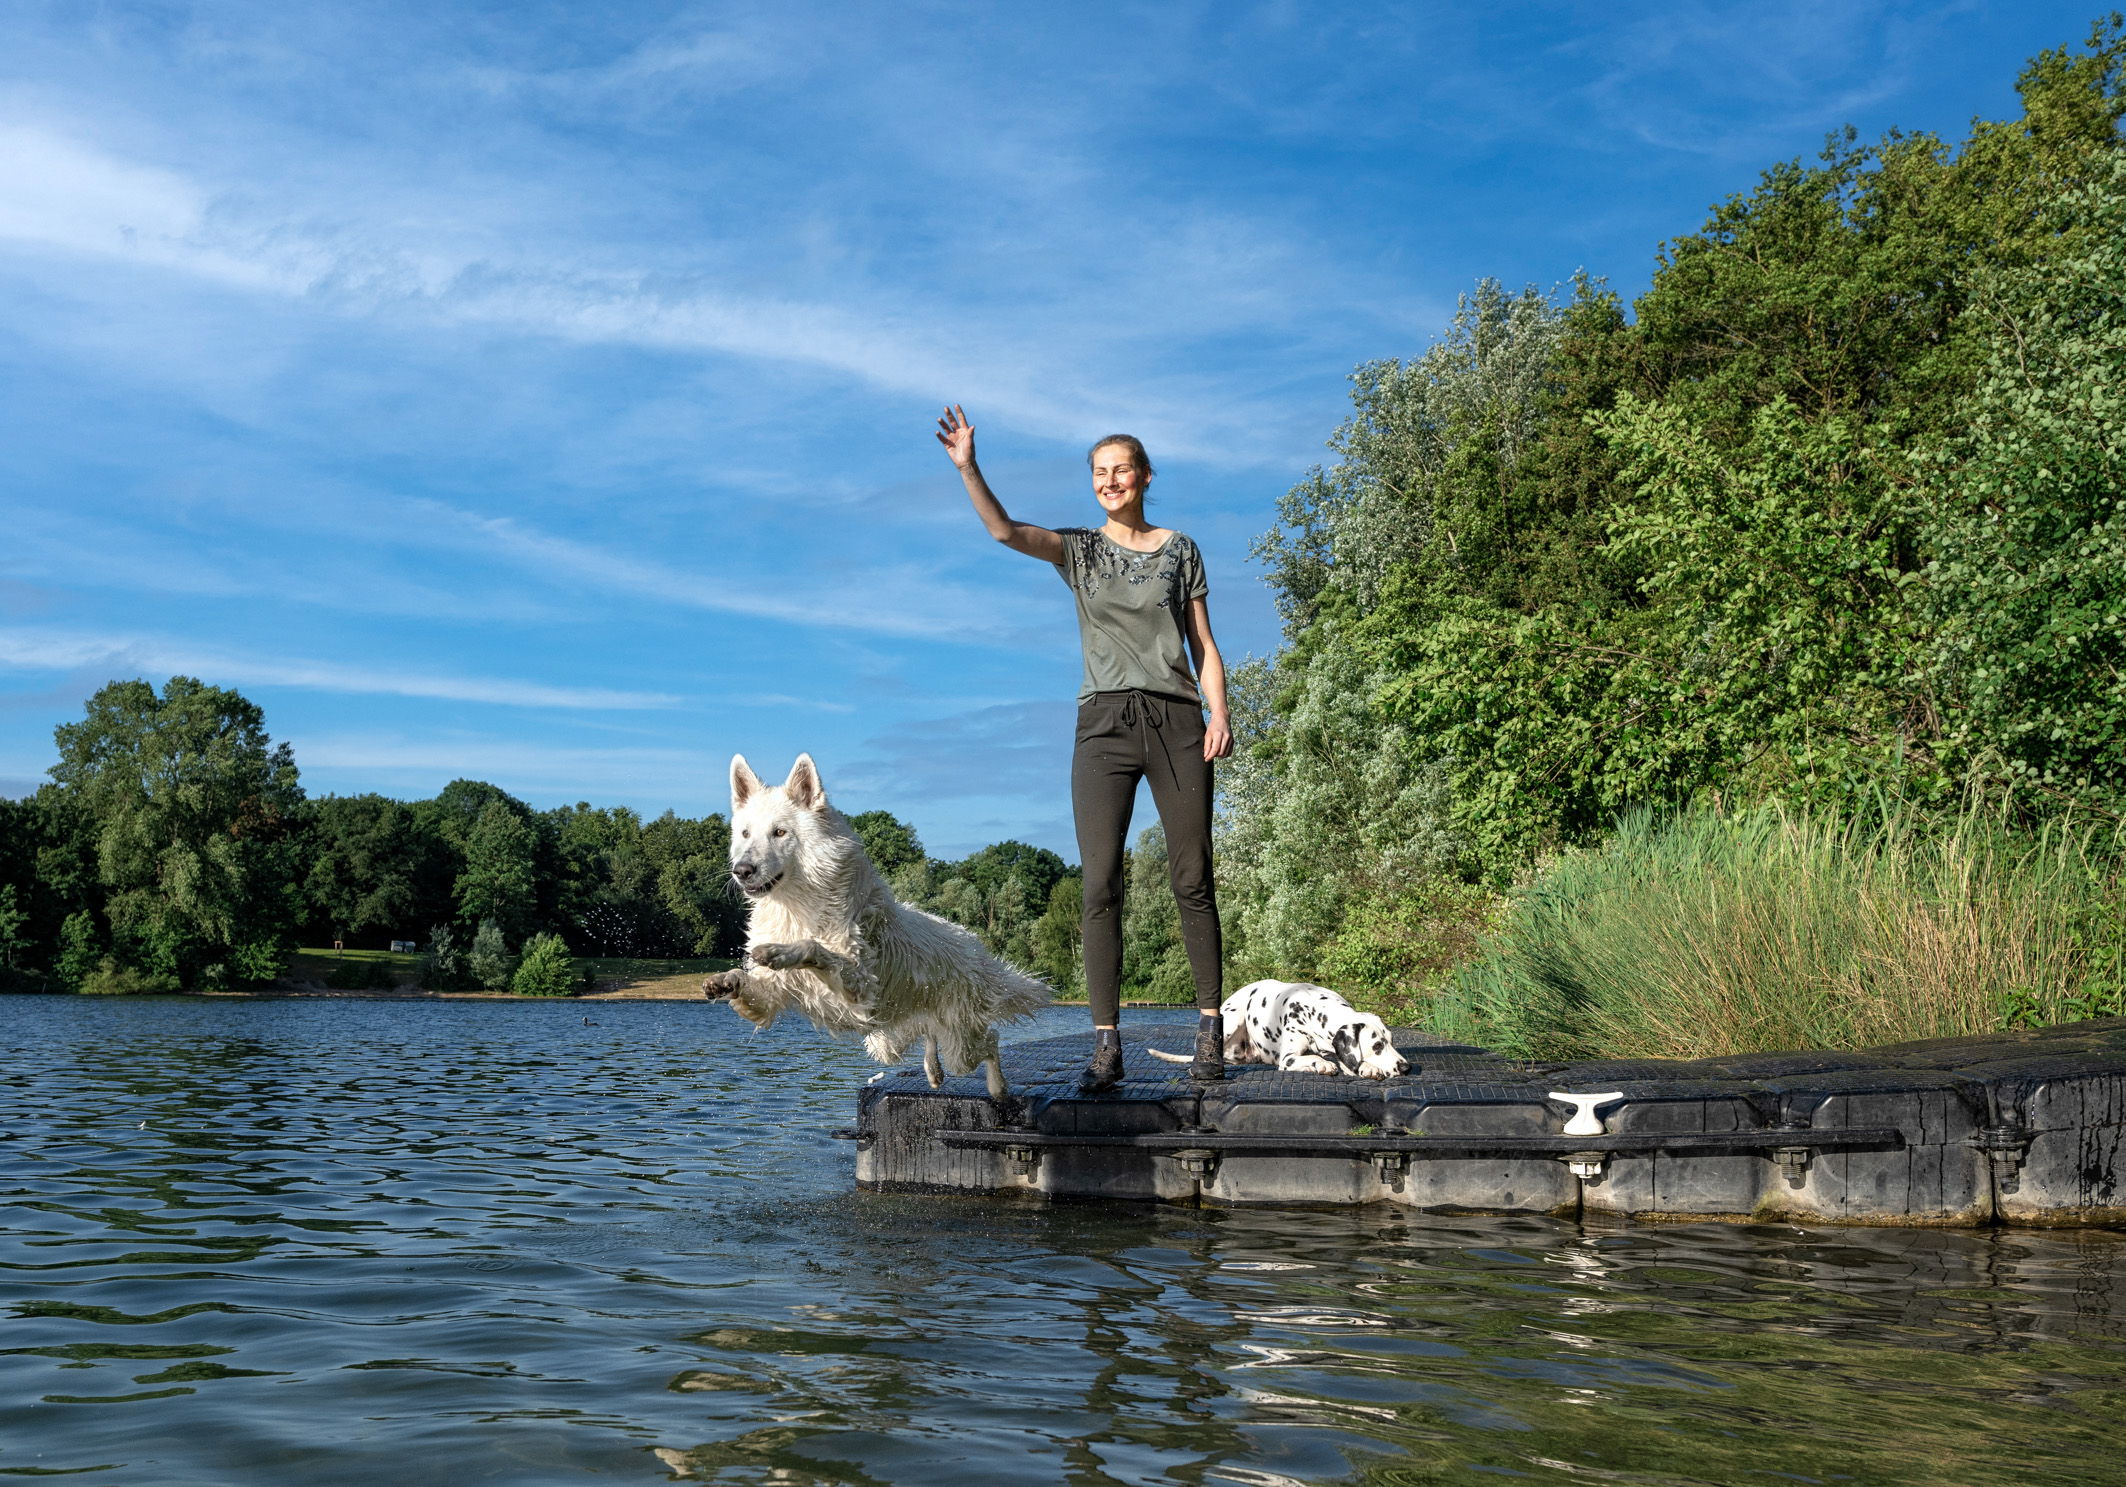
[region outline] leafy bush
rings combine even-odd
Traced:
[[[255,985],[273,982],[286,970],[291,952],[284,941],[270,937],[239,942],[232,947],[227,963],[231,980],[239,984]]]
[[[11,982],[18,971],[17,955],[33,946],[33,941],[23,932],[31,916],[19,906],[16,885],[7,883],[0,886],[0,979]]]
[[[55,960],[54,975],[60,986],[69,991],[81,991],[90,977],[98,972],[104,959],[101,939],[93,916],[83,909],[67,916],[62,925],[59,950]]]
[[[510,982],[510,989],[518,996],[575,996],[584,988],[584,978],[576,969],[573,957],[566,943],[559,935],[543,933],[533,937],[525,947],[523,957]]]
[[[1406,731],[1387,724],[1373,700],[1385,677],[1370,671],[1345,645],[1341,625],[1326,619],[1279,666],[1279,695],[1265,696],[1272,677],[1263,663],[1251,661],[1234,673],[1235,725],[1247,746],[1223,768],[1221,780],[1221,909],[1230,931],[1229,959],[1243,979],[1327,977],[1321,955],[1359,897],[1386,898],[1452,871],[1462,854],[1462,841],[1448,826],[1444,770],[1415,750]]]
[[[78,989],[84,995],[164,994],[176,992],[181,988],[173,976],[155,974],[120,964],[113,956],[104,955],[94,970],[81,979]]]
[[[501,927],[492,918],[481,922],[465,960],[467,969],[474,982],[484,989],[498,991],[508,989],[518,960],[509,950]]]
[[[420,985],[431,990],[463,990],[472,985],[462,934],[456,927],[446,923],[432,926],[429,950],[424,952],[419,963],[418,980]]]
[[[1709,808],[1628,818],[1602,848],[1566,854],[1512,899],[1482,958],[1455,975],[1433,1005],[1436,1029],[1517,1054],[1539,1057],[1690,1057],[1802,1047],[1850,1047],[1990,1031],[2008,1019],[2051,1023],[2117,1000],[2122,899],[2113,834],[2058,827],[2026,833],[1968,811],[1945,822],[1897,806],[1842,813],[1771,805],[1728,814]]]
[[[1476,957],[1482,934],[1492,927],[1500,897],[1488,888],[1440,876],[1401,893],[1354,895],[1336,932],[1320,951],[1318,974],[1323,983],[1332,986],[1361,1008],[1399,1025],[1425,1021],[1431,994],[1450,972]]]

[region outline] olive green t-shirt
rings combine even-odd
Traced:
[[[1096,692],[1135,689],[1199,701],[1198,685],[1187,659],[1185,617],[1190,602],[1208,593],[1201,553],[1189,537],[1174,531],[1159,549],[1140,553],[1118,545],[1098,529],[1062,528],[1063,558],[1055,567],[1074,593],[1084,655],[1084,677],[1078,697],[1081,702]]]

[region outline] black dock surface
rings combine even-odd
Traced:
[[[977,1075],[952,1078],[933,1091],[918,1069],[889,1070],[862,1091],[856,1129],[858,1183],[869,1190],[1325,1207],[1385,1202],[1439,1210],[1910,1225],[2126,1225],[2120,1163],[2126,1135],[2126,1019],[2113,1017],[2046,1029],[1855,1050],[1766,1053],[1694,1060],[1518,1061],[1407,1029],[1394,1035],[1412,1068],[1389,1081],[1234,1066],[1223,1083],[1194,1084],[1185,1067],[1152,1059],[1144,1043],[1186,1052],[1188,1027],[1126,1029],[1126,1078],[1111,1090],[1088,1095],[1076,1083],[1091,1052],[1091,1033],[1011,1045],[1004,1051],[1011,1101],[993,1105]],[[1572,1107],[1552,1093],[1618,1095],[1594,1113],[1599,1134],[1566,1134]]]

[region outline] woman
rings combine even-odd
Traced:
[[[1128,434],[1105,437],[1088,452],[1094,495],[1106,519],[1100,527],[1050,529],[1011,519],[987,484],[976,463],[973,427],[956,405],[941,416],[937,437],[959,470],[977,515],[993,539],[1054,566],[1075,595],[1085,665],[1072,770],[1073,807],[1084,876],[1082,931],[1087,992],[1096,1031],[1094,1055],[1082,1081],[1088,1089],[1106,1089],[1122,1077],[1119,1007],[1124,846],[1138,780],[1148,779],[1165,833],[1171,876],[1200,1011],[1192,1077],[1223,1079],[1222,948],[1211,856],[1212,763],[1232,748],[1223,664],[1209,625],[1202,555],[1188,536],[1149,524],[1143,512],[1153,469],[1140,441]]]

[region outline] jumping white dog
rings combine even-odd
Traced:
[[[924,1040],[924,1066],[932,1086],[981,1064],[991,1099],[1007,1095],[999,1063],[997,1024],[1025,1017],[1051,1003],[1051,988],[998,959],[967,929],[897,901],[873,865],[848,821],[829,804],[811,756],[801,754],[783,786],[767,788],[739,755],[732,760],[731,876],[750,903],[746,963],[703,981],[705,995],[728,999],[739,1014],[763,1028],[793,1007],[828,1033],[862,1032],[869,1054],[881,1064],[895,1064],[918,1037]]]
[[[1397,1077],[1407,1071],[1408,1060],[1395,1049],[1385,1024],[1377,1015],[1358,1011],[1336,992],[1314,984],[1263,979],[1243,987],[1227,998],[1221,1008],[1225,1029],[1224,1059],[1229,1063],[1269,1063],[1284,1071],[1342,1074],[1379,1079]],[[1154,1056],[1171,1062],[1190,1063],[1189,1056],[1148,1049]]]

